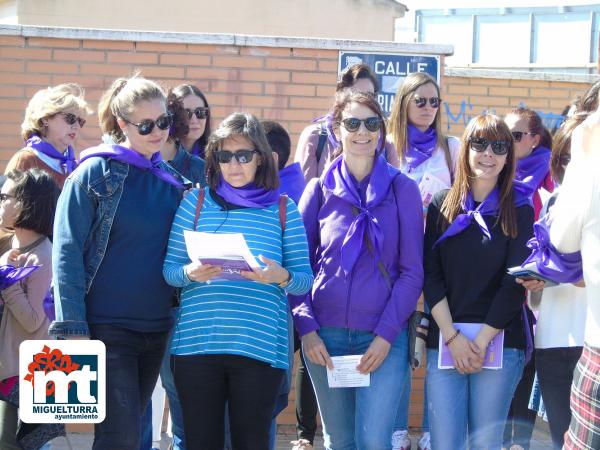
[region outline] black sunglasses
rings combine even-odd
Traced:
[[[508,151],[511,145],[510,141],[498,140],[491,141],[485,138],[470,138],[469,140],[471,148],[477,152],[483,152],[487,149],[488,145],[490,145],[494,154],[499,155],[505,155]]]
[[[137,124],[132,122],[127,119],[123,118],[124,121],[138,128],[138,132],[141,136],[150,134],[153,130],[155,125],[161,130],[166,130],[170,128],[173,122],[173,116],[170,114],[163,114],[154,121],[150,119],[146,119]]]
[[[355,132],[360,128],[361,122],[365,125],[366,129],[371,132],[376,132],[381,128],[382,120],[380,117],[375,116],[364,119],[352,118],[348,118],[341,120],[341,123],[348,132]]]
[[[10,198],[15,198],[14,195],[12,195],[4,193],[0,193],[0,203],[4,202],[5,201]]]
[[[256,150],[238,150],[234,152],[226,150],[222,150],[215,152],[215,154],[218,162],[224,164],[230,163],[234,157],[238,163],[242,164],[246,164],[251,162],[255,153],[259,152]]]
[[[537,134],[533,132],[513,131],[511,133],[515,142],[520,142],[524,135],[529,135],[533,136]]]
[[[441,99],[438,97],[424,98],[426,97],[414,97],[413,99],[415,103],[418,108],[422,108],[426,105],[428,100],[432,108],[439,108],[439,107],[441,103]]]
[[[188,119],[190,119],[195,115],[197,119],[201,120],[202,119],[206,119],[209,115],[209,108],[205,107],[198,107],[193,110],[185,108],[186,113],[187,111]]]
[[[76,123],[77,122],[81,128],[85,125],[86,121],[86,120],[80,117],[79,117],[72,113],[57,113],[63,116],[65,121],[68,125],[72,125]]]

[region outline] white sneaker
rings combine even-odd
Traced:
[[[391,438],[392,446],[392,450],[411,450],[411,441],[407,430],[398,430],[393,433]]]
[[[420,440],[419,440],[417,449],[420,450],[431,450],[430,437],[430,433],[428,432],[424,432]]]

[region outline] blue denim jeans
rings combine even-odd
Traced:
[[[498,370],[484,369],[475,374],[463,375],[454,369],[438,369],[438,350],[427,350],[427,383],[431,440],[432,449],[441,450],[462,450],[468,448],[472,450],[484,449],[497,450],[501,449],[504,426],[511,401],[524,367],[524,351],[511,348],[504,348],[503,368]]]
[[[370,387],[348,388],[328,388],[326,366],[317,365],[306,359],[307,367],[314,386],[322,420],[325,448],[329,450],[390,450],[393,426],[408,370],[408,336],[405,328],[394,342],[386,358],[379,368],[371,374]],[[364,354],[375,337],[371,332],[359,330],[335,328],[321,328],[319,334],[331,356]]]
[[[91,338],[101,340],[106,345],[106,418],[102,423],[96,424],[93,450],[139,450],[141,421],[156,384],[168,337],[168,332],[159,332],[145,333],[105,324],[90,324]]]

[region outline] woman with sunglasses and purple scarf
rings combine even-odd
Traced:
[[[333,125],[341,151],[321,177],[310,181],[301,199],[299,207],[307,230],[311,262],[316,278],[310,295],[292,298],[294,322],[302,341],[303,350],[319,404],[326,449],[391,449],[390,438],[408,370],[408,345],[407,320],[415,308],[423,283],[422,257],[423,229],[421,201],[416,183],[386,162],[381,152],[382,138],[387,133],[381,107],[372,95],[347,91],[338,96],[332,111]],[[336,366],[331,357],[361,355],[356,371],[370,376],[369,387],[329,387],[327,370]]]
[[[160,150],[166,142],[172,119],[167,110],[165,93],[155,82],[138,77],[117,79],[100,100],[99,114],[103,132],[110,135],[115,144],[105,144],[85,150],[80,156],[80,166],[66,181],[58,204],[54,230],[53,271],[56,317],[50,328],[50,335],[73,339],[89,337],[103,341],[106,347],[106,396],[107,406],[106,419],[95,426],[94,449],[139,449],[140,419],[154,389],[172,325],[171,310],[175,291],[163,280],[162,269],[171,223],[184,189],[181,177],[161,159]]]
[[[458,151],[460,143],[458,139],[445,136],[442,131],[440,90],[434,78],[424,72],[410,73],[399,87],[389,121],[389,140],[393,143],[399,154],[402,172],[415,181],[419,186],[423,208],[423,219],[425,219],[427,208],[433,197],[440,190],[449,189],[453,181]],[[394,450],[409,450],[411,443],[408,434],[408,414],[411,385],[410,372],[400,405],[393,434]],[[423,435],[418,444],[418,450],[430,450],[427,399],[425,392],[422,425]]]
[[[533,211],[527,197],[521,195],[513,184],[516,157],[510,130],[498,116],[484,115],[472,119],[464,132],[458,157],[456,177],[451,189],[442,191],[435,195],[427,214],[424,255],[425,277],[424,296],[435,320],[430,324],[427,346],[427,385],[432,448],[436,450],[474,448],[500,449],[502,445],[502,431],[512,396],[524,366],[526,342],[521,312],[525,291],[505,269],[518,265],[530,254],[525,244],[532,235]],[[486,353],[491,342],[494,356]]]
[[[37,92],[31,99],[25,111],[25,117],[21,126],[21,134],[27,146],[18,151],[8,162],[5,173],[15,169],[23,171],[32,168],[38,168],[51,174],[58,185],[62,188],[66,178],[76,167],[75,152],[73,146],[91,110],[83,97],[83,89],[77,84],[69,83],[43,89]]]
[[[262,450],[269,448],[269,432],[276,400],[288,364],[288,305],[286,293],[301,295],[309,290],[313,282],[304,227],[295,203],[286,197],[279,196],[277,167],[261,124],[256,117],[245,113],[234,113],[225,119],[210,137],[206,152],[207,188],[194,190],[183,199],[173,222],[163,270],[165,279],[173,286],[182,288],[180,312],[171,346],[173,372],[182,407],[186,449],[222,450],[224,445],[224,410],[228,406],[233,448],[237,449]],[[243,271],[234,279],[222,272],[221,266],[201,263],[189,259],[184,238],[185,231],[225,234],[241,232],[253,256],[264,266],[253,271]]]
[[[181,84],[170,92],[181,101],[189,119],[188,128],[188,132],[183,136],[179,140],[180,145],[191,154],[202,159],[205,159],[205,150],[211,130],[210,107],[206,98],[199,88],[191,84]]]

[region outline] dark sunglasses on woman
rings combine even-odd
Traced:
[[[515,142],[520,142],[524,135],[528,135],[535,136],[536,134],[537,133],[530,132],[516,131],[511,132],[511,133]]]
[[[238,163],[242,164],[246,164],[251,162],[255,153],[259,152],[256,150],[238,150],[234,152],[226,150],[222,150],[215,152],[216,158],[219,163],[225,164],[230,163],[234,157]]]
[[[77,122],[81,128],[85,125],[86,121],[87,120],[80,117],[79,117],[72,113],[68,113],[60,112],[62,113],[58,113],[58,114],[63,116],[65,121],[68,125],[72,125],[76,123]]]
[[[415,103],[418,108],[424,108],[428,101],[432,108],[437,108],[439,107],[441,103],[441,99],[438,97],[424,98],[426,97],[414,97],[413,99]]]
[[[188,119],[190,119],[195,115],[197,119],[202,120],[200,119],[205,119],[208,117],[210,109],[206,107],[199,107],[192,110],[185,108],[186,113],[187,111]]]
[[[341,120],[341,123],[348,132],[356,132],[360,127],[362,121],[368,131],[373,132],[380,130],[382,122],[382,118],[375,116],[364,119],[352,118],[348,118]]]
[[[510,141],[498,140],[489,140],[485,138],[470,138],[469,140],[470,146],[474,151],[479,152],[483,152],[487,149],[488,145],[490,145],[494,154],[499,155],[505,155],[508,151],[511,145]]]
[[[172,124],[173,120],[173,116],[170,114],[163,114],[154,121],[150,119],[146,119],[136,124],[124,118],[122,119],[126,122],[138,128],[138,132],[141,136],[150,134],[153,130],[155,125],[161,130],[166,130],[170,128]]]

